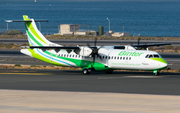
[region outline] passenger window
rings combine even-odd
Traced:
[[[123,57],[123,60],[125,60],[125,57]]]
[[[61,54],[61,57],[63,57],[63,54]]]
[[[110,56],[107,58],[110,59]]]
[[[113,58],[116,59],[116,57]]]
[[[131,57],[129,57],[129,60],[131,60]]]
[[[104,59],[104,55],[102,58]]]
[[[119,59],[119,57],[116,58]]]
[[[122,57],[120,57],[120,60],[122,60]]]
[[[126,60],[128,60],[128,57],[126,57]]]
[[[104,58],[107,59],[107,56]]]
[[[66,54],[64,54],[64,57],[66,57]]]

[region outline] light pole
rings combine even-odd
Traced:
[[[8,30],[8,23],[13,21],[11,20],[5,20],[7,23],[7,32]]]
[[[110,30],[110,21],[107,17],[107,19],[109,22],[109,32]]]

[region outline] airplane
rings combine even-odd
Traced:
[[[98,39],[95,39],[94,46],[86,45],[88,46],[75,46],[77,47],[65,46],[61,45],[51,42],[45,38],[42,34],[38,29],[35,23],[37,21],[33,19],[30,19],[27,15],[23,15],[23,20],[21,21],[12,21],[15,22],[24,22],[28,40],[30,46],[26,46],[21,49],[20,52],[24,54],[38,59],[43,61],[57,66],[72,67],[76,67],[81,68],[84,75],[88,75],[89,74],[93,71],[103,71],[107,74],[112,74],[114,70],[138,70],[153,71],[154,75],[159,75],[161,70],[167,67],[168,63],[164,60],[160,54],[154,51],[144,50],[138,50],[137,48],[141,47],[142,48],[146,48],[150,46],[170,45],[171,43],[148,44],[142,45],[137,44],[139,45],[129,45],[107,46],[96,46],[97,40]],[[38,22],[41,21],[40,19]]]

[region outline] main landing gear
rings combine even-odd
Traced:
[[[96,71],[92,69],[94,68],[90,68],[88,69],[86,68],[82,70],[82,71],[84,75],[88,75],[92,72],[90,71]],[[112,74],[113,72],[113,70],[109,70],[104,72],[107,74]]]
[[[91,69],[83,69],[82,71],[84,75],[87,75],[91,73]]]

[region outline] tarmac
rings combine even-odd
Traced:
[[[175,96],[153,95],[135,94],[113,93],[105,93],[83,92],[64,92],[60,91],[56,92],[52,91],[37,91],[15,90],[0,90],[0,112],[3,113],[57,113],[111,113],[179,113],[180,111],[180,96]]]
[[[153,113],[180,113],[180,73],[161,73],[161,76],[155,76],[150,72],[116,72],[110,75],[107,75],[101,72],[95,72],[90,75],[82,75],[82,71],[62,70],[45,70],[23,69],[0,69],[0,113],[57,113],[55,112],[62,113]]]

